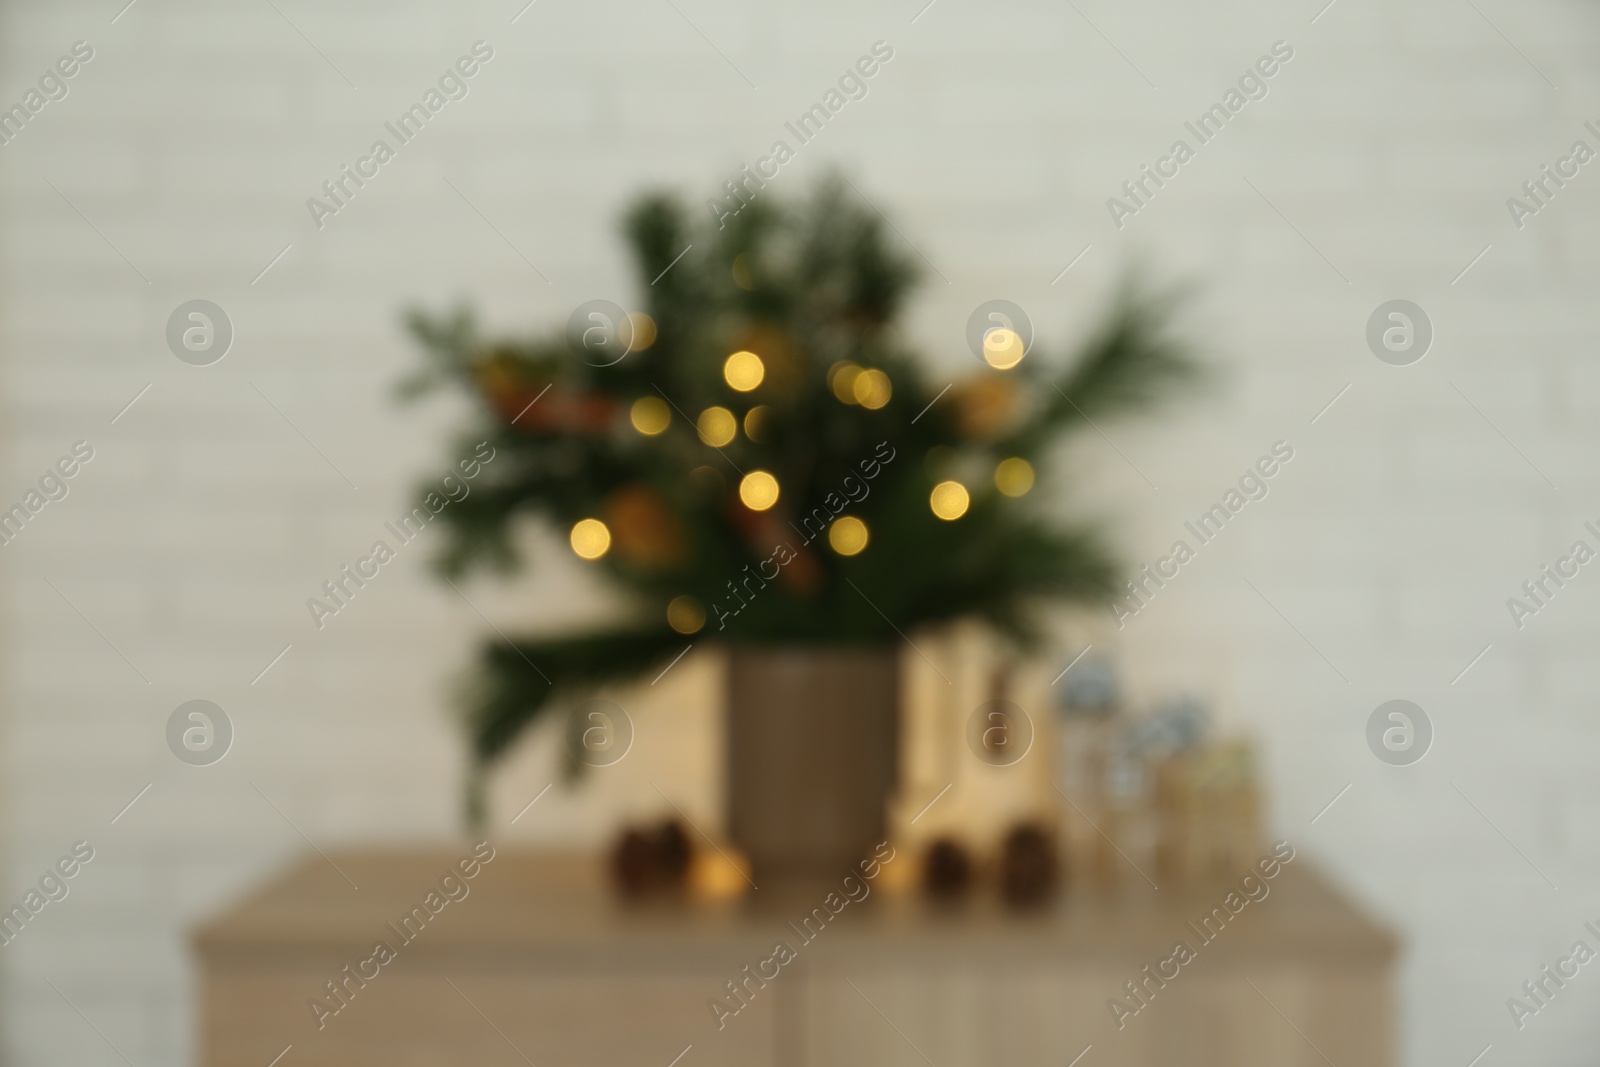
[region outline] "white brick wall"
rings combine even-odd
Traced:
[[[580,299],[631,293],[614,224],[619,207],[646,183],[702,192],[760,153],[876,38],[892,42],[896,58],[773,186],[789,194],[840,162],[935,265],[911,319],[928,350],[963,372],[962,324],[977,301],[1002,294],[1026,306],[1047,343],[1078,334],[1126,263],[1205,283],[1192,322],[1227,374],[1213,395],[1155,426],[1106,428],[1147,481],[1099,439],[1084,440],[1069,479],[1120,522],[1130,558],[1152,560],[1276,438],[1294,443],[1296,460],[1120,637],[1119,650],[1142,696],[1198,689],[1264,741],[1277,826],[1409,940],[1402,975],[1404,1063],[1461,1067],[1492,1042],[1487,1063],[1592,1063],[1600,979],[1580,980],[1518,1034],[1503,1000],[1575,937],[1600,887],[1592,644],[1600,579],[1589,570],[1520,633],[1510,629],[1503,600],[1600,513],[1600,394],[1589,299],[1600,279],[1600,166],[1590,166],[1519,233],[1503,201],[1600,115],[1592,64],[1600,18],[1588,3],[1418,0],[1291,4],[964,3],[868,5],[677,0],[678,8],[761,88],[752,90],[667,3],[591,4],[501,2],[309,4],[271,4],[141,0],[135,4],[10,2],[0,8],[0,101],[10,102],[78,38],[97,55],[0,156],[0,260],[6,442],[0,498],[7,505],[75,440],[88,438],[97,457],[0,558],[5,580],[3,901],[10,901],[78,838],[99,855],[0,958],[6,1063],[113,1063],[180,1063],[192,1054],[187,926],[305,847],[284,815],[320,845],[451,834],[462,758],[443,695],[484,627],[474,611],[425,576],[426,545],[413,546],[321,634],[310,629],[302,601],[364,547],[436,461],[459,411],[446,403],[399,409],[388,390],[416,358],[398,323],[403,305],[470,300],[504,329],[558,323]],[[546,799],[518,824],[531,835],[582,839],[651,802],[646,775],[708,814],[717,800],[691,671],[676,691],[641,713],[633,774]],[[319,233],[303,203],[479,37],[497,52],[458,100]],[[1246,111],[1119,233],[1103,202],[1280,37],[1297,53]],[[1437,726],[1436,752],[1407,770],[1379,765],[1362,740],[1370,709],[1396,695],[1422,703]],[[239,731],[232,754],[211,769],[182,766],[164,748],[166,715],[194,696],[223,704]],[[165,351],[162,326],[176,303],[203,295],[228,309],[238,335],[224,362],[192,369]],[[1421,302],[1437,326],[1433,353],[1409,369],[1380,365],[1362,341],[1370,310],[1397,295]],[[551,569],[532,587],[469,586],[474,603],[509,623],[556,619],[578,580]],[[549,753],[529,751],[500,784],[503,798],[530,797],[549,779]],[[256,393],[259,388],[361,489],[355,491]],[[1555,891],[1460,796],[1462,792],[1556,885]],[[1245,583],[1246,577],[1304,633],[1304,641]],[[1313,826],[1309,820],[1348,782],[1351,790]]]

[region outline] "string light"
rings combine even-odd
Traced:
[[[765,371],[763,362],[758,355],[752,352],[741,350],[730,355],[724,363],[723,375],[728,385],[739,392],[750,392],[759,386],[764,378]]]
[[[657,327],[655,322],[649,314],[641,311],[627,313],[631,328],[631,337],[630,352],[637,352],[646,350],[655,342],[657,335]]]
[[[1035,479],[1035,472],[1031,465],[1024,459],[1013,457],[1001,461],[994,470],[994,484],[999,491],[1008,497],[1019,497],[1025,495],[1033,486]]]
[[[853,399],[862,406],[871,410],[882,409],[889,401],[892,394],[892,385],[890,379],[883,371],[875,369],[862,370],[854,377],[851,387]]]
[[[737,431],[737,421],[731,411],[724,407],[714,406],[704,410],[699,417],[697,424],[699,434],[703,442],[714,447],[721,447],[732,441]]]
[[[987,331],[983,338],[983,357],[988,364],[997,369],[1006,370],[1019,364],[1025,354],[1025,346],[1019,334],[1014,330],[1003,327],[997,327]]]
[[[844,516],[835,521],[830,527],[828,536],[830,547],[841,556],[854,556],[864,550],[869,541],[869,532],[865,522],[853,516]]]
[[[611,545],[611,534],[605,524],[598,519],[588,518],[579,521],[572,527],[569,537],[570,544],[576,554],[587,560],[595,560],[605,555]]]
[[[862,368],[847,361],[841,361],[833,365],[830,369],[828,378],[830,387],[837,399],[847,404],[856,404],[854,390],[855,381],[863,372]]]
[[[706,613],[702,602],[691,595],[680,595],[672,600],[667,607],[667,619],[672,628],[682,634],[693,634],[702,629],[706,621]]]
[[[759,405],[750,409],[746,414],[743,421],[744,434],[751,440],[757,443],[766,443],[767,437],[766,432],[770,424],[771,409],[765,405]]]
[[[671,409],[662,399],[652,396],[642,396],[633,403],[630,410],[630,422],[639,433],[649,436],[655,436],[665,431],[671,423]]]
[[[780,487],[775,477],[766,471],[756,470],[744,475],[739,485],[739,493],[742,501],[750,510],[761,511],[766,510],[776,503],[780,494]]]
[[[936,484],[930,495],[930,508],[938,518],[947,521],[953,521],[963,516],[969,508],[970,498],[967,490],[960,482],[946,480]]]

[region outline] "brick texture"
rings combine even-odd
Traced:
[[[702,193],[760,154],[879,38],[895,57],[771,186],[792,194],[837,165],[891,217],[930,265],[910,329],[954,375],[969,370],[961,329],[977,302],[1002,294],[1029,309],[1047,351],[1080,335],[1124,267],[1200,283],[1189,324],[1220,370],[1210,392],[1172,416],[1083,438],[1057,481],[1117,525],[1130,560],[1152,561],[1276,439],[1293,443],[1295,461],[1122,632],[1098,622],[1141,700],[1195,690],[1263,744],[1276,828],[1409,939],[1402,973],[1403,1063],[1460,1067],[1492,1042],[1491,1062],[1591,1063],[1600,978],[1580,978],[1519,1033],[1503,1000],[1578,938],[1600,878],[1593,629],[1600,579],[1587,568],[1519,631],[1504,602],[1600,516],[1600,375],[1593,357],[1592,299],[1600,274],[1600,163],[1587,166],[1519,231],[1504,202],[1599,120],[1600,12],[1576,0],[1223,3],[897,3],[557,2],[235,2],[0,3],[0,106],[10,106],[79,39],[95,54],[0,152],[0,335],[5,412],[0,507],[8,507],[79,439],[96,455],[0,555],[4,607],[1,901],[10,903],[80,838],[98,855],[0,956],[0,1052],[10,1064],[183,1063],[193,1055],[189,926],[312,843],[443,838],[455,833],[462,754],[448,711],[448,684],[485,627],[475,608],[429,578],[420,541],[319,632],[303,607],[321,581],[362,552],[439,461],[457,406],[398,407],[390,388],[416,362],[399,313],[468,299],[499,329],[558,323],[582,299],[636,295],[614,227],[619,206],[646,184]],[[706,677],[690,658],[665,692],[640,705],[629,771],[544,797],[506,834],[581,842],[658,803],[652,780],[698,818],[718,813]],[[319,231],[304,203],[480,38],[495,55],[440,115]],[[1248,106],[1119,229],[1105,203],[1280,39],[1295,53]],[[531,583],[465,585],[471,603],[506,627],[561,624],[588,589],[580,575],[552,566]],[[1418,701],[1437,728],[1434,752],[1410,769],[1381,765],[1364,746],[1366,715],[1393,696]],[[207,769],[173,760],[162,731],[174,706],[200,696],[226,707],[237,729],[233,752]],[[196,296],[222,304],[237,330],[231,353],[211,368],[178,363],[162,340],[168,313]],[[1392,368],[1366,351],[1367,315],[1395,296],[1420,302],[1437,331],[1426,360]],[[502,822],[558,773],[549,736],[522,751],[495,787]]]

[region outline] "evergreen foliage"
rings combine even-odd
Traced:
[[[481,772],[555,699],[659,669],[694,641],[889,644],[918,628],[962,618],[979,618],[1025,646],[1039,636],[1037,608],[1050,601],[1094,601],[1112,595],[1120,568],[1105,535],[1093,523],[1060,519],[1036,491],[1012,497],[997,489],[996,466],[1015,457],[1044,475],[1060,437],[1106,418],[1141,411],[1197,377],[1197,365],[1170,330],[1173,299],[1125,285],[1098,327],[1063,371],[1036,347],[1008,371],[977,363],[971,376],[947,389],[909,349],[894,325],[918,273],[903,241],[842,183],[829,181],[801,204],[755,200],[719,230],[668,195],[645,196],[624,217],[648,320],[635,315],[628,353],[610,366],[593,366],[562,333],[525,341],[483,339],[468,314],[409,317],[429,360],[407,391],[455,383],[482,402],[472,442],[488,439],[497,452],[467,497],[443,511],[442,571],[455,577],[478,565],[512,573],[524,564],[512,535],[514,519],[541,518],[564,534],[582,519],[600,519],[611,535],[609,550],[593,563],[635,606],[616,626],[581,635],[494,639],[486,644],[465,701],[475,763]],[[780,488],[777,503],[758,511],[741,502],[740,478],[757,470],[772,474]],[[765,376],[747,393],[731,388],[723,364],[736,350],[756,353]],[[846,515],[866,524],[866,549],[848,557],[830,546],[828,524]],[[965,513],[951,521],[934,515],[929,495],[942,480],[960,482],[970,497]],[[714,448],[696,427],[702,411],[726,408],[738,423],[731,440]],[[630,419],[642,397],[645,418]]]

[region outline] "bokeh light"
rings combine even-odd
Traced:
[[[873,410],[881,409],[888,403],[892,395],[892,385],[888,376],[882,370],[871,369],[862,371],[854,377],[851,388],[853,399],[863,407]]]
[[[766,443],[768,439],[768,433],[771,423],[771,409],[765,405],[759,405],[750,409],[746,414],[743,421],[744,434],[752,441],[758,443]]]
[[[700,600],[690,595],[681,595],[672,599],[667,608],[667,620],[674,630],[683,634],[694,634],[704,627],[706,619],[706,611]]]
[[[846,360],[833,364],[829,371],[829,385],[836,398],[847,404],[856,404],[854,392],[855,381],[863,372],[862,368]]]
[[[739,485],[739,495],[744,504],[752,510],[763,511],[773,506],[779,498],[780,488],[776,478],[766,471],[756,470],[745,475]]]
[[[729,409],[718,406],[714,406],[704,410],[699,417],[697,424],[699,434],[703,442],[714,447],[721,447],[732,441],[736,435],[738,424],[737,420]]]
[[[946,480],[936,484],[930,495],[930,508],[939,519],[950,521],[958,519],[967,512],[970,502],[968,491],[960,482]]]
[[[671,421],[671,410],[665,401],[658,397],[650,396],[642,396],[634,402],[630,410],[630,422],[639,433],[649,436],[658,435],[667,429]]]
[[[1010,497],[1019,497],[1024,495],[1032,488],[1035,478],[1034,468],[1027,461],[1013,456],[1002,461],[997,466],[994,473],[994,484],[1001,493]]]
[[[845,516],[838,519],[830,526],[828,536],[830,547],[841,556],[854,556],[864,550],[869,540],[869,532],[865,522],[853,516]]]
[[[758,355],[749,351],[741,350],[730,355],[724,363],[723,375],[728,385],[739,392],[750,392],[759,386],[764,379],[765,371],[764,364]]]
[[[573,525],[569,537],[570,544],[576,554],[587,560],[597,559],[605,555],[611,545],[611,534],[606,525],[598,519],[586,518]]]
[[[997,327],[986,331],[983,340],[983,355],[986,362],[997,369],[1009,369],[1020,363],[1025,353],[1025,346],[1020,336],[1016,331],[1003,327]]]
[[[647,313],[640,311],[635,311],[628,314],[631,330],[631,337],[630,352],[639,352],[650,348],[657,336],[657,328],[654,319]]]

